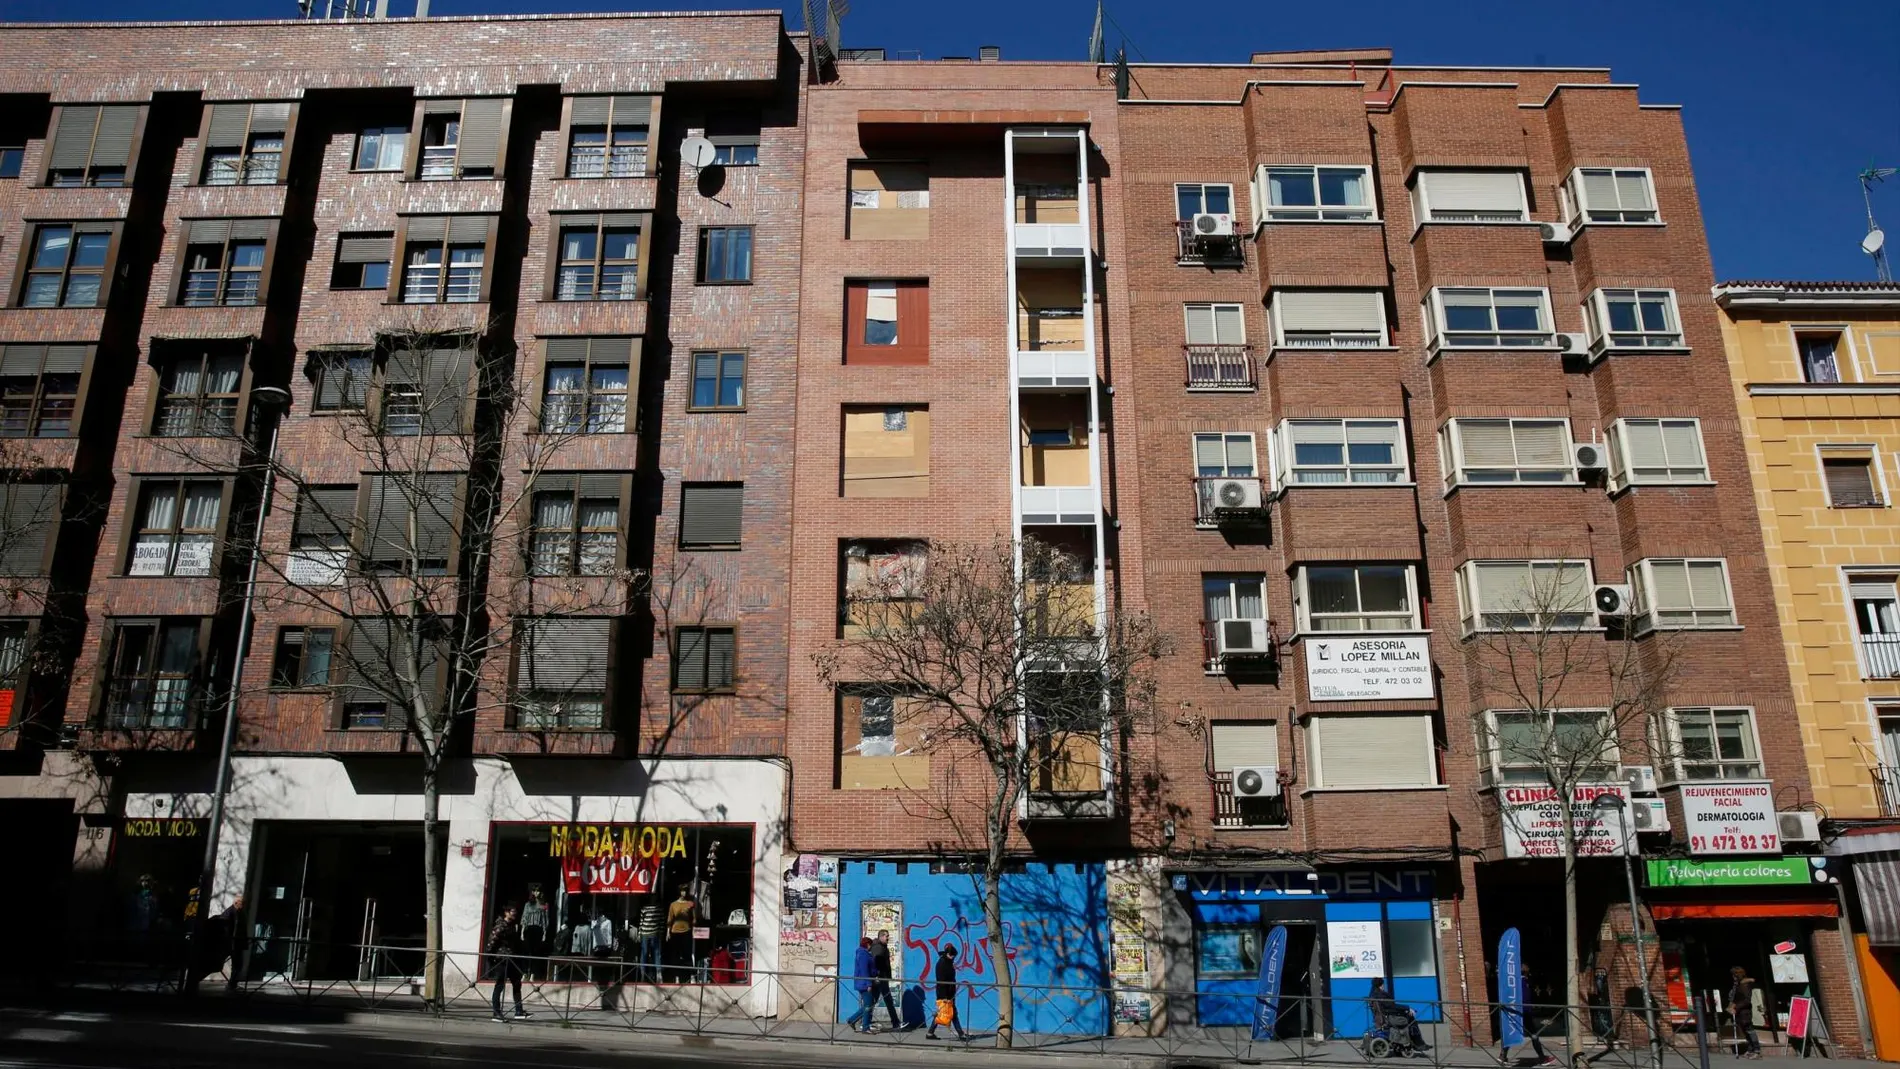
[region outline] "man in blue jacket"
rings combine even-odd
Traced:
[[[859,998],[859,1008],[847,1021],[847,1027],[867,1034],[873,1032],[872,1017],[875,1004],[873,994],[875,967],[870,938],[862,936],[855,953],[852,975],[852,988]]]

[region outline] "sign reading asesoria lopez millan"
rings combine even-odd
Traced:
[[[1560,803],[1557,790],[1545,785],[1511,785],[1498,789],[1505,853],[1508,858],[1538,858],[1563,857],[1563,823],[1568,820],[1574,830],[1576,855],[1581,857],[1618,856],[1628,851],[1617,809],[1596,804],[1598,798],[1608,795],[1624,800],[1628,789],[1622,784],[1586,784],[1575,786],[1568,807]]]
[[[1305,640],[1308,646],[1305,658],[1309,696],[1313,701],[1347,701],[1433,698],[1434,694],[1428,636],[1391,636],[1356,638],[1316,638],[1309,635]]]
[[[1697,855],[1715,854],[1780,853],[1781,847],[1771,781],[1723,781],[1684,783],[1679,788],[1690,852]]]

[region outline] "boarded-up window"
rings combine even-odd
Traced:
[[[928,787],[930,767],[929,755],[921,750],[925,731],[925,706],[913,698],[878,687],[845,685],[839,689],[839,753],[838,788],[849,790],[872,790]]]
[[[1075,270],[1027,269],[1017,271],[1018,349],[1029,351],[1078,351],[1085,348],[1082,281]]]
[[[516,639],[516,727],[524,730],[599,729],[605,725],[610,678],[613,618],[549,617],[518,621]]]
[[[743,501],[743,484],[735,483],[716,484],[683,484],[681,494],[680,546],[689,549],[734,549],[741,545]]]
[[[926,497],[929,493],[930,453],[930,414],[927,405],[898,405],[884,406],[848,405],[843,407],[842,497]]]
[[[1437,782],[1430,716],[1358,715],[1329,714],[1312,718],[1307,729],[1310,754],[1310,776],[1314,787],[1398,788],[1432,786]]]
[[[1092,483],[1089,461],[1089,438],[1086,409],[1073,398],[1057,395],[1024,395],[1020,404],[1023,457],[1023,484],[1030,486],[1086,486]]]
[[[841,624],[843,635],[848,638],[906,628],[918,606],[922,603],[924,574],[928,559],[928,543],[914,540],[861,540],[849,540],[842,545],[842,597]]]
[[[736,677],[736,633],[732,627],[695,627],[676,628],[674,647],[674,690],[684,692],[715,691],[731,691]]]
[[[46,575],[52,541],[56,540],[60,518],[61,486],[46,484],[9,483],[0,485],[0,574],[11,576]]]
[[[1018,154],[1013,167],[1015,220],[1020,223],[1071,224],[1080,222],[1078,191],[1078,158],[1072,151],[1060,154]]]
[[[928,283],[923,280],[868,280],[847,282],[844,363],[872,365],[912,365],[929,363],[930,320]]]
[[[929,237],[930,188],[927,168],[918,163],[858,162],[849,165],[849,198],[847,232],[849,238],[867,240],[920,239]]]

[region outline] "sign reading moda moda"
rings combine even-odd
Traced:
[[[1434,696],[1428,636],[1387,636],[1383,637],[1306,639],[1309,648],[1305,658],[1309,699],[1316,701],[1352,701],[1406,699],[1429,699]]]
[[[1498,790],[1506,858],[1547,858],[1564,856],[1563,828],[1567,818],[1573,830],[1577,857],[1619,856],[1629,852],[1616,808],[1599,806],[1596,799],[1610,795],[1627,805],[1627,786],[1620,784],[1577,784],[1567,807],[1560,803],[1557,790],[1545,785],[1510,785]]]
[[[1679,787],[1690,852],[1696,854],[1778,853],[1781,847],[1771,781],[1725,781],[1685,783]]]

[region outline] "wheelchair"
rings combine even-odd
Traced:
[[[1386,1014],[1363,1036],[1362,1049],[1365,1055],[1370,1058],[1401,1057],[1423,1057],[1426,1053],[1413,1043],[1411,1036],[1412,1016],[1408,1013],[1399,1012]]]

